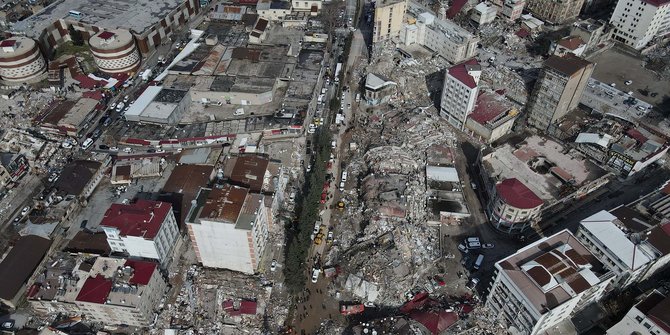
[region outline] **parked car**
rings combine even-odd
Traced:
[[[93,142],[93,140],[92,138],[88,138],[82,143],[81,147],[85,150],[89,148]]]
[[[458,245],[458,250],[462,252],[463,253],[468,253],[468,248],[462,243]]]
[[[486,249],[490,249],[494,248],[494,244],[492,243],[486,243],[482,245],[482,248]]]
[[[110,148],[109,146],[102,144],[97,147],[101,150],[109,150]]]
[[[59,176],[57,173],[53,173],[49,176],[48,181],[49,183],[53,182],[57,180]]]
[[[276,269],[277,265],[277,263],[276,259],[273,259],[271,263],[270,269],[273,273]]]
[[[30,206],[27,206],[23,208],[21,212],[21,216],[23,216],[27,215],[30,211]]]
[[[477,278],[471,278],[471,279],[467,285],[465,285],[469,288],[474,290],[478,284],[479,283],[479,279]]]
[[[316,268],[313,268],[312,279],[312,283],[317,283],[319,275],[320,275],[320,269]]]

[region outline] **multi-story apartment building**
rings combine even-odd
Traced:
[[[612,38],[616,41],[620,42],[626,45],[639,50],[647,46],[655,37],[667,35],[670,31],[670,0],[619,0],[610,20],[612,28]]]
[[[188,232],[197,256],[198,260],[203,266],[215,268],[223,268],[246,273],[255,273],[258,268],[260,258],[266,246],[268,235],[269,224],[267,211],[263,209],[266,196],[262,194],[250,193],[249,189],[228,184],[224,184],[221,188],[201,188],[196,203],[191,208],[187,217]]]
[[[133,260],[118,258],[99,257],[91,259],[87,257],[75,256],[65,253],[58,253],[45,267],[27,293],[27,298],[33,310],[40,314],[62,313],[73,316],[78,315],[84,316],[88,319],[110,325],[127,325],[139,327],[148,327],[153,320],[156,309],[167,288],[167,282],[158,269],[158,264],[154,262]]]
[[[622,320],[607,330],[608,335],[648,334],[659,335],[670,335],[670,297],[656,290],[645,296],[629,310]]]
[[[646,279],[667,266],[670,261],[670,223],[658,224],[627,206],[623,206],[610,211],[601,211],[581,221],[577,233],[577,238],[608,268],[616,275],[615,283],[617,287],[622,288]]]
[[[449,123],[460,130],[464,129],[468,115],[474,110],[478,92],[478,85],[481,74],[481,66],[474,58],[465,62],[452,66],[446,71],[441,101],[440,111],[440,115],[446,119]]]
[[[531,13],[540,19],[550,23],[559,24],[565,23],[571,20],[576,19],[579,14],[585,0],[570,0],[558,1],[536,0],[529,0],[526,7]]]
[[[553,327],[565,322],[570,322],[570,317],[592,302],[599,300],[604,294],[614,275],[606,268],[566,229],[558,233],[535,242],[519,250],[514,254],[496,262],[494,279],[485,305],[508,326],[511,333],[522,334],[550,334]]]
[[[480,26],[493,22],[495,19],[499,8],[489,3],[483,2],[477,5],[472,11],[472,13],[470,17],[472,21],[476,23]]]
[[[546,130],[578,105],[583,92],[593,71],[594,64],[570,54],[561,57],[551,56],[546,60],[538,78],[528,104],[528,123],[541,130]]]
[[[518,110],[501,94],[491,91],[480,92],[477,98],[476,105],[474,109],[468,118],[465,127],[472,131],[474,135],[479,136],[479,139],[486,143],[494,142],[511,131],[515,121],[519,115]]]
[[[403,26],[403,19],[407,5],[406,0],[380,0],[375,3],[373,29],[373,43],[389,39],[398,36]]]
[[[500,17],[502,17],[510,21],[515,21],[520,18],[526,3],[525,0],[499,0],[494,2],[494,4],[499,7],[498,13]]]
[[[476,55],[479,38],[451,21],[446,19],[437,19],[434,14],[428,12],[424,12],[424,8],[419,6],[413,2],[409,2],[407,19],[416,23],[404,25],[400,33],[400,39],[403,44],[407,45],[418,44],[434,52],[448,61],[454,64],[459,63],[472,58]]]
[[[173,249],[179,234],[178,228],[171,204],[166,202],[143,200],[130,204],[112,204],[106,212],[100,224],[106,235],[108,243],[113,252],[125,253],[132,257],[138,257],[155,259],[164,265],[170,262]]]

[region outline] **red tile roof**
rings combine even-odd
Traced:
[[[476,88],[477,84],[475,80],[468,72],[468,66],[478,66],[479,64],[476,59],[472,59],[456,65],[455,65],[448,69],[448,74],[464,84],[470,88]]]
[[[467,0],[454,0],[451,5],[447,11],[446,16],[450,19],[454,18],[461,10],[463,7],[467,2]]]
[[[519,180],[515,178],[510,179],[507,179],[496,185],[497,192],[502,200],[511,206],[521,209],[531,209],[543,205],[543,200],[538,197],[538,196]]]
[[[86,280],[79,293],[76,299],[78,301],[102,304],[105,303],[108,296],[111,291],[113,284],[112,280],[107,279],[99,275],[95,277],[90,277]]]
[[[670,334],[670,297],[666,297],[654,307],[651,309],[647,315],[650,319],[654,321],[655,324]]]
[[[232,316],[243,315],[241,314],[253,315],[257,313],[257,302],[253,301],[244,300],[240,301],[239,309],[235,309],[233,300],[227,300],[223,302],[223,308],[225,312]]]
[[[575,50],[586,43],[578,36],[574,36],[572,37],[568,37],[563,39],[558,42],[559,45],[564,47],[570,50]]]
[[[163,222],[171,210],[171,204],[164,202],[144,200],[142,199],[133,204],[112,204],[106,212],[101,225],[107,227],[113,227],[119,230],[121,236],[132,236],[143,237],[146,239],[153,239],[157,234]]]
[[[134,271],[132,277],[129,281],[130,284],[147,285],[149,281],[157,266],[157,264],[153,262],[132,260],[126,260],[124,266],[128,266],[132,267]]]
[[[104,31],[99,34],[98,37],[105,40],[109,39],[115,36],[115,33],[108,31]]]
[[[4,40],[1,42],[0,43],[0,47],[10,47],[15,45],[16,44],[16,40],[10,39],[8,40]]]
[[[645,143],[645,142],[649,139],[645,136],[639,131],[637,129],[631,128],[625,133],[629,136],[637,141],[641,144]]]
[[[530,34],[531,33],[527,30],[522,28],[523,29],[520,29],[514,34],[521,38],[525,38],[529,36]]]
[[[410,314],[411,318],[425,326],[432,334],[438,334],[442,332],[450,327],[457,322],[459,318],[456,312],[443,311],[439,311],[431,312],[423,311],[425,312],[414,312]]]
[[[470,115],[473,120],[482,125],[490,121],[495,119],[502,114],[505,113],[511,109],[511,105],[503,99],[501,99],[499,94],[488,92],[483,92],[479,94],[474,110]]]
[[[663,6],[669,4],[670,4],[670,0],[641,0],[643,1],[657,7]]]

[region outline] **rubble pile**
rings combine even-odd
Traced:
[[[435,108],[408,110],[395,106],[383,106],[368,118],[376,117],[378,123],[377,134],[372,134],[369,127],[355,127],[353,137],[361,147],[368,150],[352,151],[347,170],[352,178],[359,181],[359,189],[345,192],[342,199],[348,206],[335,217],[339,226],[346,225],[347,229],[342,229],[338,240],[325,256],[327,265],[339,264],[342,272],[331,289],[331,294],[342,293],[345,297],[386,306],[397,306],[406,301],[408,290],[422,284],[427,275],[435,272],[435,261],[440,258],[438,230],[427,225],[425,169],[426,161],[426,150],[435,144],[451,146],[455,140],[454,134],[437,115]]]
[[[272,287],[270,282],[261,277],[229,271],[208,269],[193,265],[183,274],[183,283],[173,304],[169,302],[160,317],[159,324],[165,328],[174,329],[182,329],[189,328],[194,330],[194,334],[234,333],[243,332],[249,329],[263,329],[266,325],[277,329],[286,319],[289,310],[279,302],[271,302],[270,297]]]

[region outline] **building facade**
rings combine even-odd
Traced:
[[[561,24],[577,18],[585,0],[545,1],[547,0],[529,0],[526,7],[528,10],[540,19],[555,24]]]
[[[553,327],[570,320],[573,315],[587,305],[602,298],[613,277],[611,272],[604,268],[586,248],[567,229],[535,242],[519,250],[514,254],[496,262],[494,279],[485,304],[509,329],[510,333],[523,334],[550,334]]]
[[[364,98],[369,105],[375,106],[384,103],[388,102],[392,95],[395,94],[397,84],[389,79],[381,75],[372,73],[368,73],[366,77],[365,90]]]
[[[448,121],[453,126],[460,130],[464,129],[468,115],[474,110],[476,101],[478,94],[478,85],[481,74],[481,67],[475,59],[473,59],[453,66],[446,71],[442,95],[440,110],[440,115]]]
[[[106,212],[100,224],[106,235],[109,245],[113,252],[125,253],[133,257],[140,257],[158,260],[162,264],[167,264],[171,260],[172,252],[179,234],[176,221],[171,204],[165,202],[144,200],[139,200],[132,204],[112,204]]]
[[[89,320],[103,323],[107,325],[127,325],[137,327],[147,327],[152,323],[159,304],[167,289],[167,282],[158,269],[156,262],[132,260],[120,258],[98,257],[92,260],[85,257],[61,253],[59,258],[47,264],[28,292],[28,301],[35,312],[41,315],[60,313],[71,316],[81,316]]]
[[[518,234],[523,232],[539,219],[541,213],[541,209],[544,202],[536,195],[529,188],[516,178],[504,180],[496,185],[493,193],[492,191],[492,199],[489,203],[486,209],[490,221],[495,228],[503,232],[510,234]]]
[[[46,62],[36,42],[30,38],[22,37],[14,37],[0,41],[0,79],[8,83],[12,83],[16,84],[27,83],[39,80],[46,71]]]
[[[269,225],[268,214],[263,205],[265,196],[261,194],[252,193],[246,188],[226,184],[221,188],[201,189],[197,203],[191,208],[187,217],[188,232],[199,262],[206,267],[227,269],[251,274],[256,272],[260,263],[260,258],[264,251],[267,243]]]
[[[97,6],[93,3],[84,3],[74,0],[64,0],[50,6],[48,11],[41,11],[30,17],[12,26],[12,31],[26,35],[37,40],[43,52],[48,55],[54,52],[62,44],[71,41],[70,28],[80,32],[83,39],[87,40],[101,31],[108,29],[118,29],[130,32],[135,38],[137,47],[142,56],[150,55],[162,44],[170,42],[171,34],[185,25],[200,12],[200,0],[163,0],[159,1],[141,0],[130,2],[119,0],[109,0],[104,2],[104,6]],[[125,9],[120,12],[118,8]]]
[[[467,119],[465,127],[471,131],[483,141],[487,143],[491,143],[499,139],[511,131],[515,121],[519,115],[519,111],[502,95],[497,92],[480,92],[477,98],[476,105],[474,109]]]
[[[578,105],[583,92],[593,71],[594,64],[571,54],[567,54],[561,57],[553,56],[546,60],[538,78],[528,104],[528,123],[532,126],[541,130],[546,130]]]
[[[645,334],[664,335],[670,335],[670,297],[656,290],[655,290],[645,296],[628,311],[622,320],[607,330],[607,334],[612,335]]]
[[[667,35],[670,31],[670,1],[666,0],[619,0],[610,20],[612,27],[612,39],[638,50],[645,48],[656,37]]]
[[[23,177],[30,172],[30,167],[28,159],[22,154],[18,154],[6,152],[2,152],[0,155],[0,188],[11,188]]]
[[[499,9],[498,11],[498,15],[504,18],[509,21],[515,21],[521,17],[524,8],[526,3],[525,0],[505,0],[500,4],[498,5]]]
[[[498,8],[489,3],[481,2],[473,9],[471,16],[471,20],[475,22],[479,26],[487,24],[492,22],[495,20],[498,10]]]
[[[403,19],[407,5],[406,0],[381,0],[376,2],[374,12],[373,43],[390,39],[398,36],[403,27]]]
[[[430,50],[454,64],[462,62],[472,58],[476,55],[479,38],[469,32],[451,21],[436,18],[433,14],[426,12],[421,12],[422,8],[416,8],[414,4],[410,4],[409,8],[412,14],[408,15],[408,19],[415,19],[415,23],[405,25],[400,32],[400,39],[403,44],[407,45],[418,44]]]
[[[647,229],[636,229],[636,227],[645,224],[641,219],[635,218],[636,214],[625,207],[621,207],[610,212],[601,211],[581,221],[576,236],[600,261],[616,275],[615,283],[618,288],[622,289],[648,278],[661,269],[665,268],[670,261],[670,223],[663,224]]]
[[[135,43],[134,38],[130,32],[117,29],[118,30],[102,31],[92,36],[89,40],[89,46],[95,62],[101,71],[109,74],[133,72],[139,68],[141,57]]]

